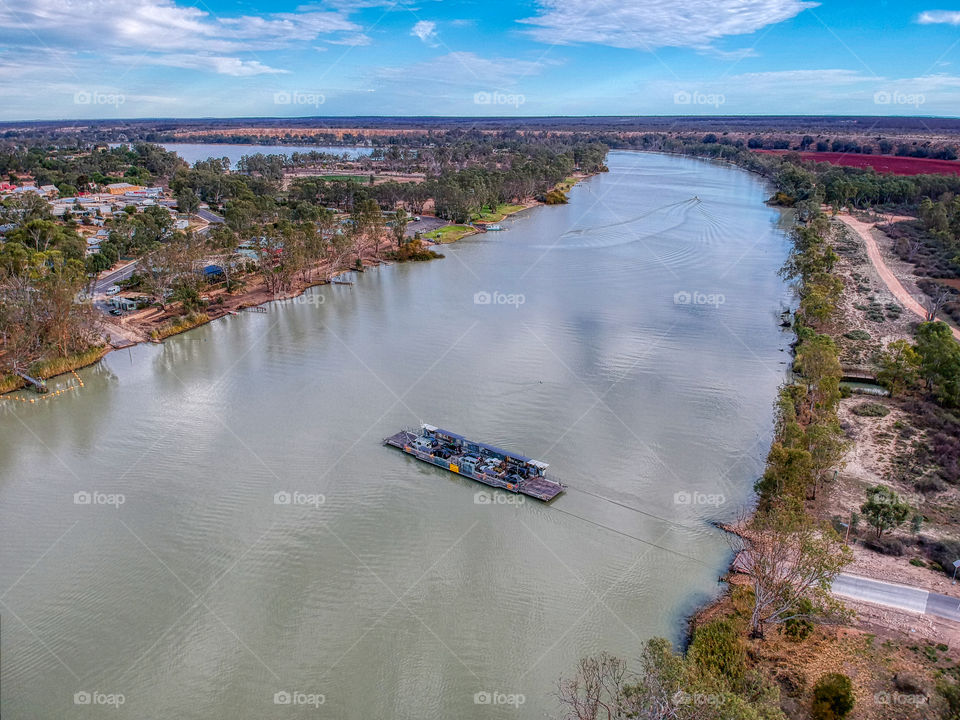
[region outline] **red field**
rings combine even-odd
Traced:
[[[862,168],[871,167],[880,173],[887,173],[899,175],[940,174],[960,175],[960,161],[953,161],[878,155],[854,154],[827,152],[799,152],[800,157],[806,161],[828,162],[837,165]],[[774,154],[784,154],[791,151],[783,150],[756,150],[760,152]]]

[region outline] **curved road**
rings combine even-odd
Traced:
[[[849,215],[837,215],[838,219],[845,224],[859,236],[864,241],[868,256],[878,274],[892,294],[909,310],[922,319],[926,321],[927,311],[903,286],[898,279],[885,263],[880,252],[879,248],[870,231],[874,226],[859,220]],[[955,338],[960,342],[960,329],[951,326],[951,330]]]

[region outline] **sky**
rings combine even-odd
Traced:
[[[292,2],[193,0],[0,0],[0,120],[374,115],[503,116],[576,115],[719,115],[794,114],[960,116],[960,2],[895,2],[856,0],[417,0],[326,0],[305,5]]]

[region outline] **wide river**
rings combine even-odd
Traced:
[[[85,386],[34,404],[0,402],[0,615],[2,619],[2,709],[4,718],[108,717],[113,718],[540,718],[558,713],[554,687],[582,656],[604,650],[634,660],[646,639],[657,634],[681,642],[685,617],[717,593],[730,549],[711,521],[732,519],[748,504],[771,437],[773,400],[786,371],[788,336],[778,325],[791,294],[776,274],[788,252],[787,219],[762,203],[771,191],[759,178],[732,167],[682,157],[614,152],[609,172],[575,186],[568,205],[536,208],[506,221],[504,228],[443,247],[447,259],[367,270],[351,285],[326,286],[259,312],[232,316],[163,342],[115,352],[80,374]],[[381,446],[382,437],[424,421],[543,460],[571,487],[550,506],[508,495],[477,502],[478,485]],[[276,493],[296,493],[297,504],[275,503]]]

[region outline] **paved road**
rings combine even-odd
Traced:
[[[865,243],[868,256],[878,274],[892,294],[910,311],[922,319],[926,320],[927,310],[903,286],[886,264],[883,259],[878,246],[871,233],[872,226],[848,215],[838,215],[839,219],[861,237]],[[960,342],[960,329],[950,327],[955,338]]]
[[[853,599],[922,614],[932,615],[945,619],[960,622],[960,598],[933,593],[913,587],[886,582],[849,574],[841,574],[834,579],[832,589],[835,594]]]
[[[133,261],[115,271],[107,271],[101,274],[97,280],[94,287],[94,295],[103,293],[111,286],[118,282],[129,278],[134,272],[139,261]]]

